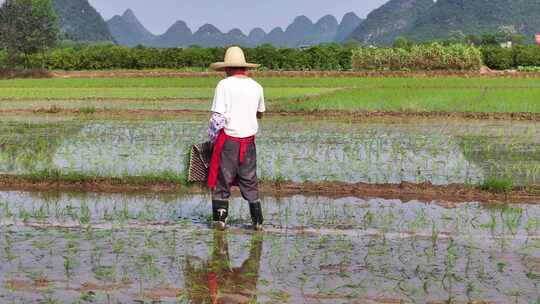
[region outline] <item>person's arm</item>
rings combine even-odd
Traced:
[[[217,87],[215,91],[213,102],[211,110],[212,113],[209,122],[208,135],[210,142],[214,143],[221,129],[225,128],[226,124],[226,119],[225,114],[226,110],[225,97],[224,98],[225,93],[224,89],[221,83]]]
[[[257,113],[257,119],[261,119],[263,118],[263,114],[266,110],[264,96],[264,91],[261,86],[261,92],[258,106]]]
[[[215,90],[212,106],[210,111],[215,113],[219,113],[220,114],[225,115],[226,111],[226,105],[225,90],[224,85],[221,81],[217,86]]]

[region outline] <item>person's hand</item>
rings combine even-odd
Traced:
[[[263,112],[257,112],[256,116],[258,120],[259,119],[262,119],[263,117]]]

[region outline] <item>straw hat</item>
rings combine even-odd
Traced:
[[[248,63],[247,64],[243,50],[239,47],[235,46],[227,49],[225,56],[224,62],[218,62],[211,64],[211,68],[219,71],[229,67],[238,67],[249,68],[251,69],[260,67],[260,64]]]

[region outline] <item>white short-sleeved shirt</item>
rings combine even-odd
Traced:
[[[252,79],[247,77],[236,77],[232,76],[220,81],[216,89],[211,111],[224,115],[227,121],[225,129],[225,133],[229,136],[243,138],[252,136],[258,133],[258,129],[257,112],[265,112],[264,92],[262,86]]]

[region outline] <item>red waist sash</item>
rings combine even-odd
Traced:
[[[209,188],[215,188],[217,184],[221,158],[221,153],[224,145],[227,140],[231,140],[240,143],[239,162],[241,165],[244,161],[245,155],[247,151],[248,145],[255,141],[255,136],[248,137],[244,138],[239,138],[230,136],[225,134],[224,130],[221,130],[215,142],[210,163],[209,170],[208,179],[207,183]]]

